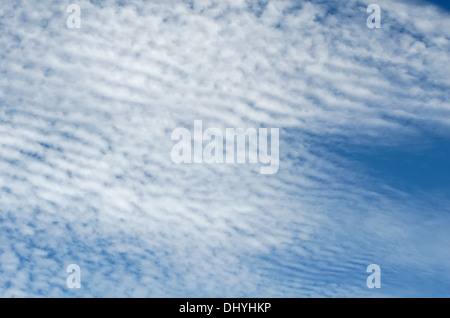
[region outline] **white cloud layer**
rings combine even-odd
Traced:
[[[448,198],[433,201],[413,196],[382,183],[321,146],[321,141],[340,142],[361,146],[388,145],[399,146],[425,131],[447,137],[450,131],[450,15],[434,7],[391,1],[377,1],[382,9],[382,29],[367,29],[366,22],[368,1],[326,2],[268,1],[135,1],[121,5],[121,1],[80,1],[82,29],[66,28],[67,4],[56,1],[20,1],[1,3],[0,17],[0,297],[23,296],[231,296],[382,296],[449,295],[450,267]],[[202,119],[205,127],[280,127],[280,170],[275,176],[263,176],[254,165],[175,165],[171,160],[171,131],[178,127],[192,128],[195,119]],[[366,289],[366,267],[375,262],[383,269],[383,287],[376,291]],[[82,271],[82,289],[69,291],[66,286],[66,265],[78,263]]]

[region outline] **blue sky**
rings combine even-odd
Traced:
[[[446,2],[378,1],[382,11],[381,30],[366,27],[368,1],[231,1],[200,0],[186,1],[80,1],[82,29],[66,28],[68,1],[12,2],[0,5],[0,277],[0,297],[450,297],[449,203],[450,183],[450,79],[450,16]],[[275,175],[261,175],[256,165],[214,165],[174,164],[170,156],[172,147],[171,132],[178,127],[192,129],[194,120],[202,120],[204,127],[280,128],[280,169]],[[77,263],[81,269],[82,288],[73,290],[66,287],[66,266]],[[368,264],[380,264],[382,288],[369,290],[366,285]]]
[[[430,0],[426,1],[418,2],[418,4],[424,5],[429,4],[433,4],[446,10],[450,10],[450,5],[448,1],[442,0]]]

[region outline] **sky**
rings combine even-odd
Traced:
[[[2,1],[0,16],[0,297],[450,297],[450,149],[450,9],[446,1],[376,1],[381,9],[381,29],[366,26],[368,1],[249,1],[181,0],[163,1]],[[260,174],[258,164],[175,164],[171,159],[171,132],[180,126],[192,131],[194,120],[202,120],[203,127],[230,128],[279,128],[279,171],[271,175]],[[73,2],[81,7],[81,28],[68,29],[66,8]],[[68,289],[66,268],[72,263],[81,266],[81,288]],[[381,269],[381,288],[368,288],[366,267],[377,263]]]

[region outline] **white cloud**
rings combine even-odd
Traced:
[[[362,145],[395,144],[418,132],[414,125],[405,126],[406,119],[441,134],[449,134],[449,13],[397,2],[378,2],[383,10],[381,30],[367,29],[365,3],[353,1],[341,4],[330,14],[330,5],[311,2],[272,1],[258,10],[245,1],[139,2],[122,7],[109,0],[97,6],[80,0],[82,29],[66,29],[65,5],[55,1],[3,3],[1,22],[0,132],[1,228],[0,281],[2,296],[214,296],[322,296],[371,295],[364,288],[366,265],[378,261],[403,277],[401,271],[411,268],[448,281],[442,272],[450,267],[446,245],[449,220],[446,214],[430,212],[433,221],[422,227],[411,223],[408,219],[421,220],[421,207],[429,211],[434,207],[402,193],[394,195],[384,193],[384,185],[367,186],[374,180],[317,145],[317,139],[339,138]],[[174,165],[170,158],[172,129],[192,126],[195,119],[202,119],[206,127],[281,127],[281,169],[274,177],[260,176],[252,165]],[[82,267],[83,288],[77,292],[65,289],[65,266],[76,262]],[[399,286],[382,289],[383,295],[399,295],[408,283],[400,278]],[[431,230],[438,239],[428,239]]]

